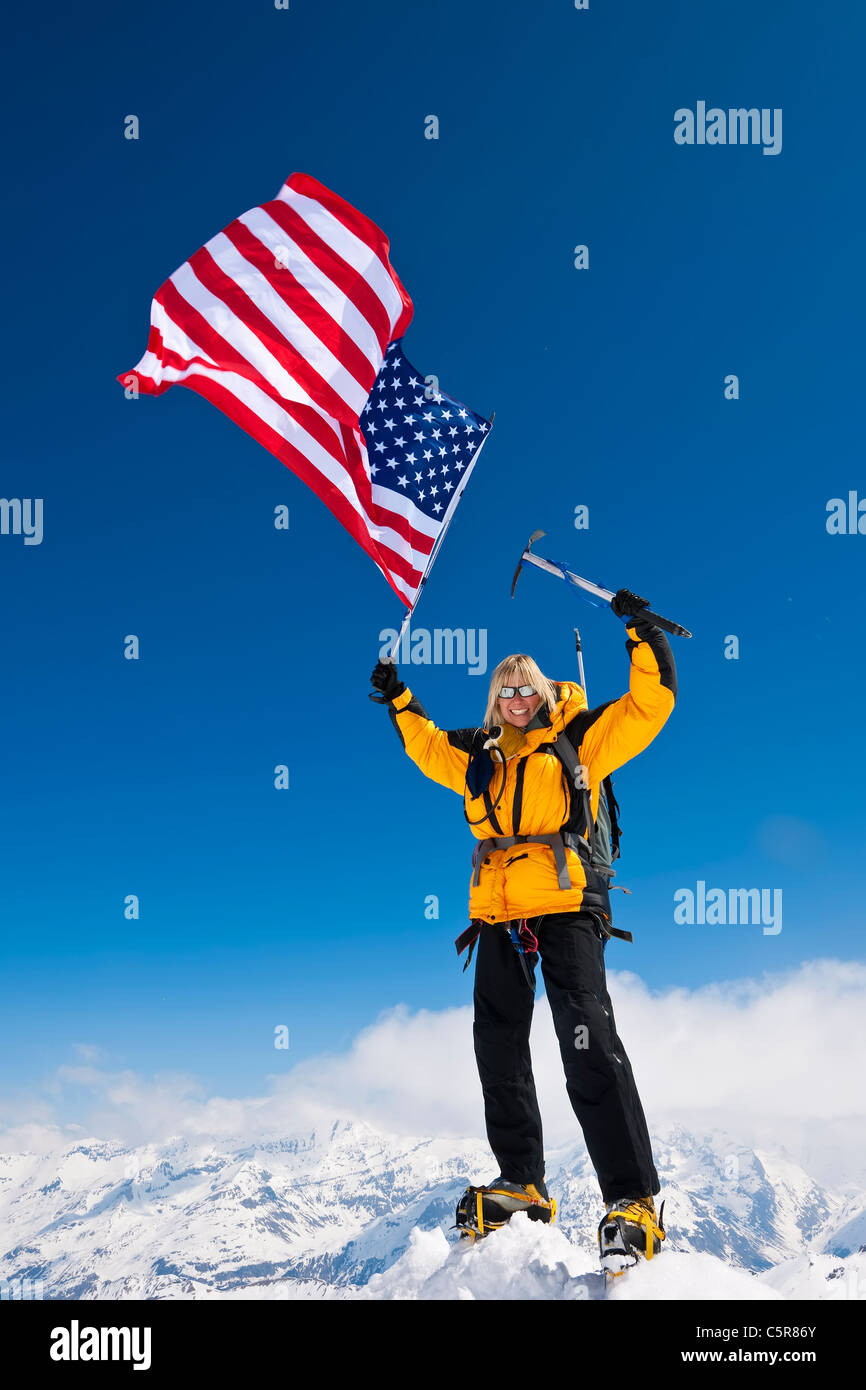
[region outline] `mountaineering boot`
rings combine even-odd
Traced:
[[[464,1237],[474,1240],[483,1237],[506,1224],[515,1211],[525,1210],[530,1220],[540,1220],[547,1223],[555,1221],[556,1201],[550,1198],[543,1180],[535,1184],[523,1184],[505,1180],[501,1175],[485,1186],[469,1186],[458,1203],[456,1215],[456,1226]]]
[[[663,1222],[664,1201],[657,1216],[652,1196],[642,1197],[629,1196],[611,1203],[598,1228],[598,1240],[601,1263],[605,1272],[615,1277],[620,1275],[643,1259],[649,1260],[659,1253],[665,1234]]]

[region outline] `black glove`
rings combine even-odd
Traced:
[[[388,703],[406,690],[404,682],[400,681],[396,666],[392,661],[385,662],[380,660],[371,674],[370,679],[375,689],[381,692],[381,697],[371,694],[369,698],[379,703]]]
[[[610,605],[617,617],[624,617],[626,621],[626,627],[633,627],[639,638],[644,638],[651,632],[659,632],[659,628],[652,626],[641,614],[641,610],[649,606],[649,599],[642,599],[636,594],[632,594],[631,589],[618,589],[610,601]],[[631,638],[627,638],[626,647],[631,650]]]
[[[610,602],[610,606],[616,615],[621,618],[638,614],[640,609],[649,607],[649,601],[638,596],[626,589],[619,589]]]

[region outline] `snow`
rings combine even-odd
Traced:
[[[759,1277],[731,1267],[711,1255],[666,1252],[606,1285],[593,1256],[571,1244],[558,1227],[531,1221],[521,1212],[496,1234],[472,1245],[466,1240],[452,1247],[441,1232],[412,1231],[409,1250],[385,1273],[369,1279],[364,1296],[375,1299],[458,1300],[527,1300],[588,1301],[606,1296],[612,1301],[697,1299],[702,1300],[779,1299],[783,1295],[763,1284]]]
[[[260,1142],[176,1139],[129,1148],[117,1142],[80,1140],[49,1153],[19,1152],[0,1156],[0,1294],[15,1298],[19,1280],[39,1280],[46,1299],[162,1299],[593,1300],[605,1293],[594,1235],[602,1212],[597,1183],[581,1142],[551,1152],[547,1184],[560,1205],[555,1225],[529,1221],[523,1212],[482,1242],[460,1241],[453,1227],[456,1202],[466,1185],[492,1176],[490,1153],[483,1141],[393,1135],[356,1120]],[[610,1284],[610,1300],[866,1299],[866,1192],[850,1187],[823,1188],[782,1150],[750,1149],[723,1131],[694,1132],[680,1124],[653,1136],[669,1235],[659,1256]]]
[[[842,1300],[866,1300],[866,1253],[861,1251],[852,1256],[840,1258],[817,1252],[811,1252],[784,1262],[761,1276],[762,1282],[787,1299]]]

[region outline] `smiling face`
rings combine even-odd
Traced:
[[[484,728],[491,731],[495,726],[509,725],[522,730],[530,726],[535,718],[544,719],[546,710],[553,710],[558,698],[557,687],[543,673],[534,659],[529,654],[517,652],[503,658],[491,675],[484,718]],[[514,692],[506,697],[500,695],[501,688],[511,688]],[[532,694],[520,694],[520,687],[529,688]]]
[[[508,698],[499,697],[498,702],[499,711],[504,721],[523,729],[528,725],[542,701],[542,697],[536,693],[530,696],[524,696],[517,693]],[[504,678],[502,684],[506,686],[518,684],[518,678],[515,674]]]

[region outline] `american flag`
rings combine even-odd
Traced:
[[[427,384],[403,356],[399,342],[413,315],[413,304],[390,263],[388,238],[363,214],[309,175],[293,174],[274,199],[241,215],[197,251],[161,286],[153,300],[147,351],[136,367],[117,380],[145,394],[159,395],[177,383],[193,389],[217,406],[309,485],[374,561],[404,604],[411,609],[491,423]]]
[[[429,383],[407,360],[398,341],[391,342],[374,388],[361,416],[361,426],[366,442],[373,497],[376,504],[394,512],[405,511],[419,531],[437,541],[445,532],[491,423]]]

